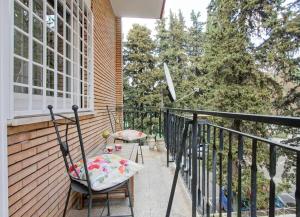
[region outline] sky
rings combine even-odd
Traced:
[[[210,1],[211,0],[166,0],[165,10],[164,13],[164,17],[168,16],[170,9],[174,12],[177,12],[180,8],[187,24],[189,27],[190,23],[190,14],[193,9],[200,12],[201,14],[201,21],[206,21],[207,14],[206,9]],[[122,26],[124,39],[126,39],[127,34],[133,24],[137,23],[141,25],[144,25],[151,29],[153,34],[155,34],[154,27],[155,29],[155,24],[156,20],[154,19],[147,19],[127,18],[122,18]]]

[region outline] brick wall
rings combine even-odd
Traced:
[[[9,210],[10,216],[16,217],[23,216],[61,216],[64,207],[67,190],[69,186],[69,181],[65,171],[64,165],[51,123],[47,122],[13,127],[8,127],[8,150],[9,178]],[[91,5],[94,16],[94,71],[95,115],[81,116],[81,124],[85,148],[87,152],[91,151],[94,147],[102,143],[101,132],[105,129],[110,129],[109,119],[104,109],[106,105],[114,106],[117,104],[122,106],[122,71],[121,48],[121,26],[120,19],[114,16],[109,0],[93,0]],[[75,157],[79,155],[78,140],[75,133],[75,128],[70,128],[70,144],[71,152]]]

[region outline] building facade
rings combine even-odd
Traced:
[[[71,111],[71,106],[76,103],[80,108],[81,125],[85,147],[87,152],[104,142],[101,136],[102,131],[110,128],[108,116],[105,110],[106,106],[123,106],[122,48],[121,16],[159,18],[162,14],[164,1],[158,0],[150,3],[151,9],[146,1],[139,2],[130,0],[124,5],[114,0],[14,0],[12,1],[1,1],[0,6],[1,17],[0,52],[1,91],[0,96],[0,142],[0,167],[1,171],[0,184],[0,216],[60,216],[63,209],[69,182],[54,132],[47,110],[47,104],[53,105],[56,112],[67,114]],[[78,140],[75,133],[75,128],[70,130],[70,141],[71,151],[74,155],[79,157]]]

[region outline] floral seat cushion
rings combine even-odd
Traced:
[[[100,191],[114,186],[122,183],[127,180],[131,177],[142,168],[142,166],[134,162],[120,157],[120,156],[112,154],[104,154],[99,156],[98,156],[87,159],[87,167],[92,189],[95,191]],[[79,178],[85,180],[86,178],[86,174],[84,170],[84,165],[82,160],[81,160],[69,168],[69,172],[71,176],[75,178]],[[87,185],[87,181],[80,181],[84,184]]]
[[[111,135],[114,139],[118,139],[126,141],[133,141],[145,138],[148,136],[146,134],[140,131],[127,129],[125,130],[119,131]]]

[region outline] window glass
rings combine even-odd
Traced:
[[[61,55],[57,55],[57,67],[58,71],[63,72],[64,72],[64,59]]]
[[[33,0],[33,12],[41,18],[43,19],[43,0]]]
[[[53,8],[54,8],[54,0],[47,0],[48,4]]]
[[[58,24],[58,29],[57,30],[59,34],[63,37],[64,35],[64,27],[63,29],[64,25],[63,20],[59,18],[58,19],[58,23],[57,26]]]
[[[25,58],[28,58],[28,42],[29,44],[28,38],[29,37],[22,33],[21,33],[17,30],[15,30],[14,33],[14,53]]]
[[[59,53],[63,55],[64,53],[64,46],[63,39],[59,36],[57,36],[57,48]]]
[[[33,36],[37,39],[41,41],[43,41],[43,23],[38,19],[34,17],[33,18]]]
[[[47,49],[47,66],[53,69],[54,69],[54,53],[49,49]]]
[[[46,83],[46,87],[50,89],[54,89],[54,71],[50,70],[47,70]]]
[[[64,12],[63,8],[63,4],[59,1],[61,0],[57,0],[57,11],[59,15],[63,18],[64,16],[63,15],[63,10]]]
[[[14,20],[15,26],[16,26],[26,32],[28,32],[29,26],[29,15],[28,11],[21,6],[20,5],[19,3],[15,2],[14,5],[15,9],[14,10]]]
[[[14,60],[14,82],[17,83],[28,84],[28,62],[15,57]]]
[[[43,68],[37,65],[33,65],[33,86],[35,86],[42,87],[43,85]]]
[[[33,41],[33,61],[37,63],[43,64],[43,47],[39,42]]]
[[[63,75],[59,73],[57,75],[57,89],[61,91],[63,91],[63,86],[64,88],[63,82],[64,84]]]

